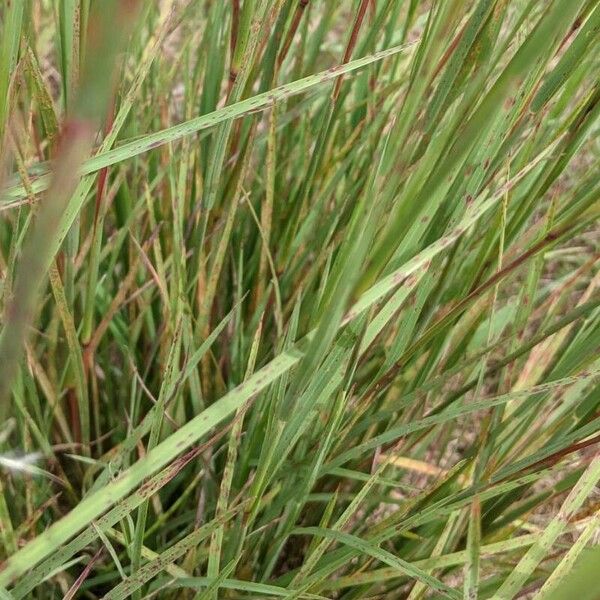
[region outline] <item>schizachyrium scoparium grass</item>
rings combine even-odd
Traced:
[[[0,6],[0,299],[0,598],[27,598],[344,598],[590,598],[599,553],[600,331],[599,222],[600,0],[101,0],[13,0]]]

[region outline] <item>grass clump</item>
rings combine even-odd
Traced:
[[[570,573],[597,541],[600,421],[599,129],[599,0],[342,0],[139,1],[131,0],[14,0],[1,6],[0,79],[0,262],[2,307],[0,349],[0,598],[408,598],[558,598],[575,580]]]

